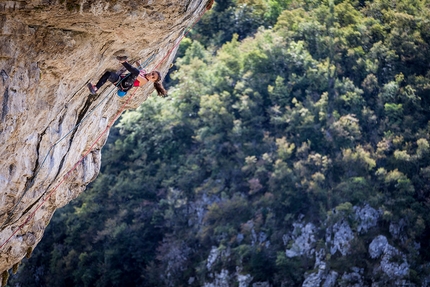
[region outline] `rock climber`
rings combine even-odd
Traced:
[[[96,85],[89,83],[87,85],[92,95],[95,95],[96,93],[108,80],[112,83],[117,86],[118,90],[118,96],[123,97],[131,88],[136,87],[142,86],[149,82],[153,82],[156,91],[158,96],[165,97],[167,96],[167,92],[164,88],[161,82],[161,75],[158,71],[154,71],[147,73],[143,70],[141,71],[131,65],[127,62],[127,56],[117,56],[117,60],[131,73],[128,75],[123,75],[121,71],[118,73],[110,71],[105,72],[99,80]]]

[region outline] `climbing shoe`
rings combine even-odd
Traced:
[[[117,56],[116,59],[121,62],[126,61],[127,61],[127,56]]]
[[[89,89],[91,94],[94,95],[96,94],[96,90],[94,86],[90,83],[88,83],[87,86]]]

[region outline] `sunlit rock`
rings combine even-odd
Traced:
[[[24,1],[0,1],[0,99],[1,105],[0,118],[0,188],[3,192],[0,196],[0,271],[6,270],[17,263],[26,255],[27,250],[34,248],[41,239],[44,231],[56,209],[76,198],[97,175],[101,164],[100,152],[106,140],[111,126],[124,110],[137,107],[147,99],[154,88],[149,84],[124,98],[117,97],[113,85],[105,84],[96,96],[90,96],[86,85],[89,81],[95,83],[106,70],[118,70],[121,66],[115,59],[117,55],[128,55],[131,61],[140,60],[147,70],[157,68],[164,77],[176,53],[177,45],[185,30],[195,22],[204,12],[207,1],[187,0],[168,0],[140,1],[138,5],[130,5],[129,1],[120,0],[110,1]]]

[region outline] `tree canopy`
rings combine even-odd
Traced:
[[[167,99],[152,97],[136,110],[125,113],[113,131],[103,153],[103,166],[100,175],[82,195],[55,215],[42,241],[11,282],[25,286],[200,286],[205,282],[212,282],[211,272],[225,270],[234,275],[239,265],[241,273],[253,275],[252,282],[268,281],[275,286],[297,286],[303,282],[305,272],[312,269],[314,262],[302,257],[287,258],[283,236],[299,218],[321,225],[337,210],[347,218],[353,207],[368,204],[384,214],[377,227],[379,233],[390,234],[390,224],[400,224],[407,240],[389,239],[406,253],[410,263],[409,282],[420,285],[430,273],[423,266],[429,262],[430,124],[430,72],[430,8],[426,1],[405,0],[343,1],[230,0],[218,2],[181,46]],[[372,262],[363,246],[369,242],[369,234],[357,236],[352,253],[344,259],[334,256],[327,261],[340,272],[354,266],[363,268],[367,283],[372,283]],[[220,254],[209,269],[208,258],[215,246]],[[381,278],[389,286],[391,278]],[[324,241],[324,233],[317,240]]]

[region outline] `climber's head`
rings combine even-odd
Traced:
[[[154,83],[154,87],[157,92],[158,96],[165,97],[167,96],[167,92],[162,85],[161,80],[161,76],[160,72],[156,71],[153,71],[146,74],[146,79]]]
[[[161,80],[161,76],[159,72],[157,71],[154,71],[150,72],[146,74],[146,78],[147,80],[155,83],[155,82],[159,82]]]

